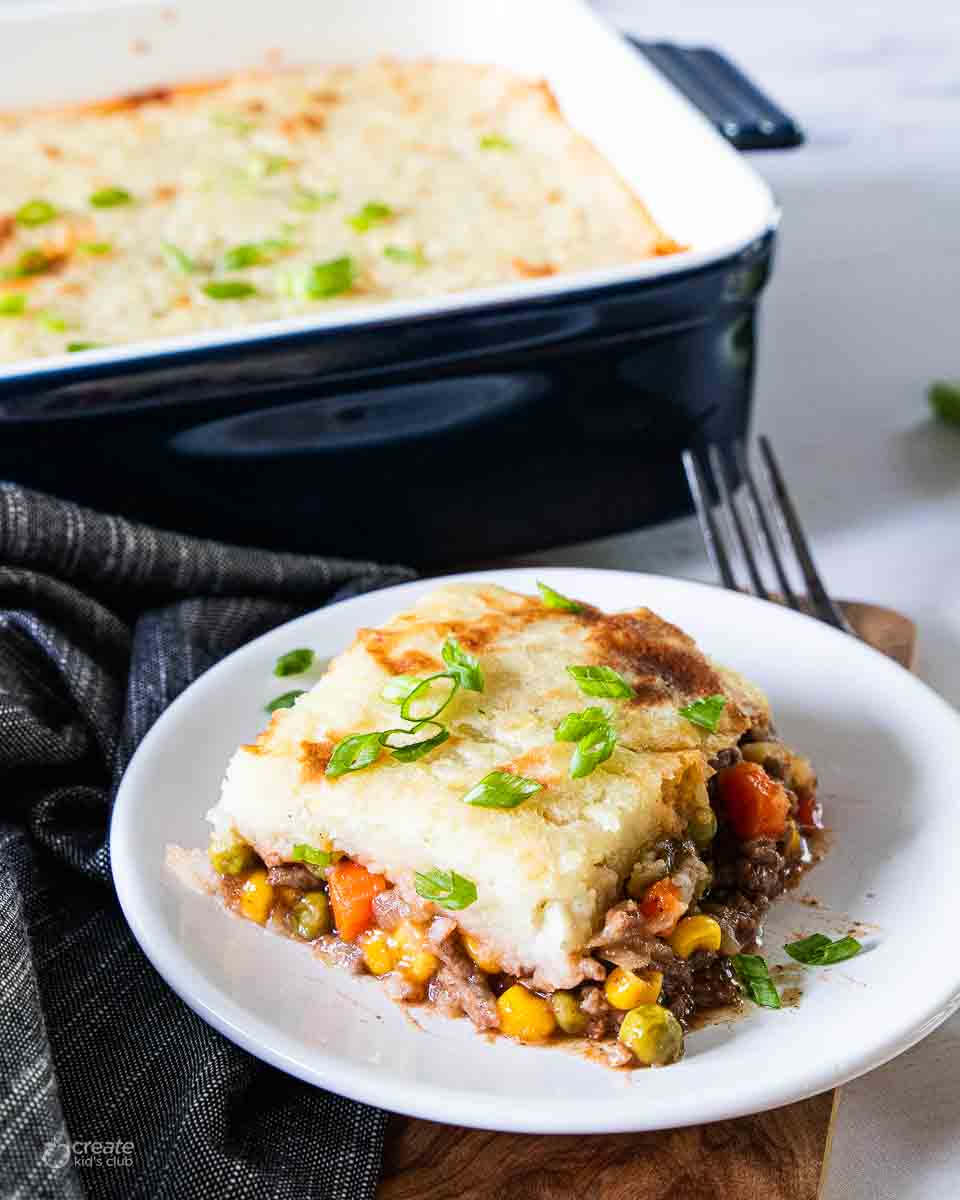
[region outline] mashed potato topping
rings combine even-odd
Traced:
[[[7,114],[0,121],[0,361],[329,311],[332,306],[428,296],[589,268],[618,265],[677,250],[603,158],[564,121],[548,88],[496,68],[457,63],[376,64],[241,75],[216,83],[165,89],[72,110]]]

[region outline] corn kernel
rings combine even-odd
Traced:
[[[613,1007],[626,1011],[641,1005],[656,1003],[660,993],[662,984],[662,974],[655,971],[646,972],[639,974],[621,967],[616,967],[610,974],[605,983],[605,994],[608,1001]]]
[[[412,982],[424,983],[433,975],[440,965],[439,960],[427,947],[425,933],[422,928],[410,921],[404,921],[389,937],[389,944],[394,955],[395,967]]]
[[[556,1019],[549,1003],[520,984],[515,984],[509,988],[498,998],[497,1003],[501,1032],[508,1036],[524,1042],[541,1042],[547,1040],[556,1030]]]
[[[589,1020],[588,1015],[582,1010],[573,992],[557,990],[551,995],[550,1002],[558,1024],[563,1032],[572,1036],[581,1036],[585,1033]]]
[[[360,942],[364,964],[371,973],[376,976],[382,976],[393,970],[396,964],[396,954],[389,941],[387,934],[377,928],[362,935]]]
[[[720,947],[723,932],[717,921],[711,917],[703,915],[696,915],[683,919],[679,922],[669,940],[674,951],[680,958],[687,959],[698,950],[717,951]]]
[[[470,935],[464,935],[463,940],[464,947],[471,958],[478,967],[485,972],[493,974],[500,972],[500,964],[499,960],[482,941]]]
[[[240,913],[246,918],[262,925],[266,923],[272,907],[274,898],[274,889],[267,879],[267,871],[261,867],[252,871],[242,884],[239,902]]]

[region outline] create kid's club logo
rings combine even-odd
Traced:
[[[62,1170],[72,1162],[76,1167],[100,1168],[133,1167],[134,1144],[133,1140],[109,1139],[71,1139],[64,1133],[59,1133],[46,1143],[42,1156],[42,1162],[49,1170]]]

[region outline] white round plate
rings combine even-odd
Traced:
[[[112,822],[112,862],[118,895],[133,932],[158,971],[195,1011],[237,1044],[295,1076],[372,1105],[442,1122],[531,1133],[641,1131],[718,1120],[786,1104],[838,1085],[885,1062],[930,1032],[960,1005],[960,964],[953,953],[960,900],[960,827],[956,804],[960,789],[960,716],[926,686],[874,650],[817,622],[770,604],[701,584],[627,572],[545,568],[506,570],[470,575],[533,593],[536,579],[609,610],[647,605],[694,636],[706,652],[766,687],[784,738],[810,756],[818,771],[833,845],[824,862],[771,911],[765,949],[769,962],[789,964],[783,942],[820,930],[835,937],[860,922],[868,949],[852,961],[821,969],[795,968],[800,1003],[774,1012],[749,1006],[743,1018],[689,1034],[684,1060],[666,1069],[616,1072],[560,1048],[525,1047],[476,1035],[468,1021],[404,1014],[374,981],[321,965],[304,947],[261,930],[180,885],[163,866],[166,845],[206,846],[205,813],[215,801],[225,763],[238,744],[251,740],[263,722],[263,703],[290,684],[271,677],[278,655],[305,644],[327,659],[349,643],[357,627],[380,623],[439,582],[429,579],[378,591],[305,616],[252,642],[206,673],[172,704],[139,746],[120,787]],[[801,903],[812,894],[821,907]]]

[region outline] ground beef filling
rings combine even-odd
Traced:
[[[700,1011],[740,1005],[740,992],[730,960],[738,953],[755,951],[762,943],[762,925],[766,909],[811,862],[804,836],[818,819],[813,771],[780,743],[773,728],[763,727],[746,732],[738,747],[723,750],[713,760],[708,790],[718,821],[716,836],[705,846],[683,838],[664,839],[633,869],[628,896],[610,907],[601,930],[587,947],[582,983],[569,992],[552,995],[537,988],[532,979],[503,974],[495,961],[463,936],[454,919],[404,890],[386,884],[372,902],[372,926],[359,938],[346,942],[336,934],[325,906],[325,871],[298,862],[265,867],[260,863],[242,876],[223,876],[220,887],[227,905],[249,916],[244,906],[251,876],[260,876],[271,898],[259,920],[310,944],[325,962],[382,976],[393,998],[409,1003],[429,1004],[448,1015],[466,1015],[480,1031],[501,1028],[498,998],[519,982],[561,1011],[554,1000],[560,995],[576,1017],[576,1035],[596,1042],[615,1042],[628,1011],[608,999],[609,975],[618,968],[660,983],[656,1000],[686,1028]],[[767,836],[739,839],[724,819],[716,774],[746,761],[758,765],[781,789],[781,810],[789,804],[785,833],[778,839]],[[677,925],[677,914],[710,916],[721,929],[720,949],[695,949],[683,958],[668,940]],[[630,1055],[611,1056],[612,1065],[624,1065]],[[659,895],[667,898],[660,907],[652,901]],[[378,954],[369,952],[371,936]]]

